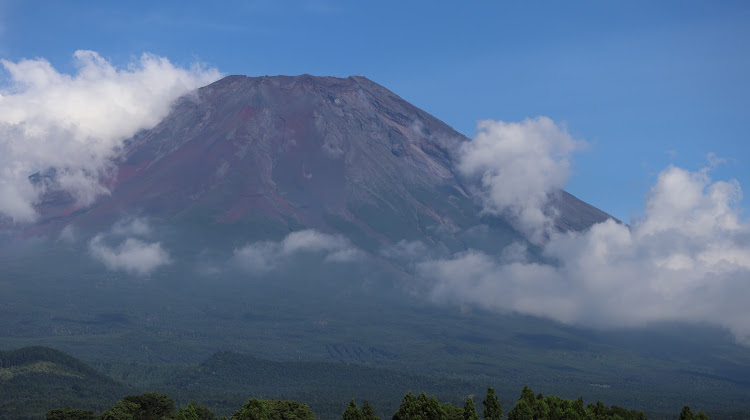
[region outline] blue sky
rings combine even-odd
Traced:
[[[748,191],[750,183],[750,127],[750,3],[695,1],[535,1],[459,2],[231,1],[214,2],[160,1],[135,2],[0,0],[0,57],[10,60],[43,57],[62,72],[76,72],[72,54],[79,49],[94,50],[117,65],[125,65],[144,52],[152,52],[185,67],[198,60],[227,74],[265,75],[305,73],[340,76],[363,74],[471,137],[478,119],[517,121],[542,115],[565,124],[573,137],[590,142],[589,149],[574,155],[574,173],[567,190],[626,221],[641,211],[644,197],[660,171],[671,164],[693,170],[706,166],[708,152],[728,160],[710,173],[715,180],[736,178]]]

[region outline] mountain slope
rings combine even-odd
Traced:
[[[101,198],[92,208],[73,210],[60,203],[60,195],[48,195],[44,207],[47,220],[73,221],[76,225],[102,227],[126,213],[137,213],[190,225],[274,226],[278,232],[308,227],[345,233],[363,246],[374,248],[379,244],[414,239],[443,243],[453,250],[468,247],[454,233],[481,223],[478,204],[454,167],[457,147],[469,140],[440,121],[363,76],[341,78],[302,76],[255,77],[229,76],[180,99],[169,116],[155,127],[127,141],[115,175],[109,182],[112,195]],[[583,229],[610,216],[564,192],[559,199],[560,229]],[[523,238],[501,217],[493,223],[502,232],[499,241],[505,243]],[[65,206],[67,217],[59,210]]]
[[[82,362],[62,352],[44,347],[27,347],[9,351],[0,351],[0,417],[7,419],[18,418],[44,418],[46,412],[53,408],[72,407],[90,409],[101,411],[120,399],[128,388],[124,385],[116,382],[93,369]]]
[[[444,401],[461,402],[462,396],[483,391],[483,385],[466,381],[403,373],[398,371],[346,363],[324,362],[277,362],[225,351],[216,353],[198,365],[183,368],[167,379],[164,386],[175,388],[175,393],[183,399],[209,398],[204,402],[215,407],[217,412],[224,412],[228,408],[224,401],[236,399],[235,406],[240,405],[250,396],[268,399],[293,399],[308,403],[319,418],[338,419],[345,403],[351,398],[361,401],[368,399],[380,414],[388,414],[396,411],[402,397],[409,391],[416,392],[424,391],[437,395]]]

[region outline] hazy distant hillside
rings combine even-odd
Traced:
[[[44,347],[29,347],[8,351],[0,351],[0,417],[7,419],[24,418],[43,418],[48,409],[62,407],[76,407],[102,411],[121,398],[124,393],[128,392],[128,387],[109,378],[69,355],[56,350]]]
[[[129,363],[119,365],[117,374],[138,385],[125,386],[102,375],[75,358],[53,349],[42,347],[29,347],[0,353],[0,417],[7,419],[43,418],[46,411],[55,408],[73,408],[101,413],[126,396],[150,393],[166,394],[175,399],[178,407],[183,407],[189,402],[198,402],[220,415],[229,415],[251,398],[267,400],[293,400],[308,404],[320,420],[338,420],[351,397],[360,402],[368,400],[382,418],[389,418],[398,408],[407,392],[432,394],[442,402],[462,407],[465,396],[473,396],[478,406],[488,386],[494,387],[507,415],[518,399],[518,389],[513,389],[504,378],[497,378],[490,385],[483,380],[470,381],[411,374],[389,369],[368,367],[358,364],[327,362],[280,362],[229,352],[219,352],[198,364],[181,364],[164,365]],[[744,419],[746,414],[726,406],[699,399],[683,401],[695,407],[708,408],[713,420]],[[649,419],[672,419],[681,407],[646,410]],[[645,402],[623,400],[621,395],[602,399],[605,406],[618,405],[630,409]],[[663,395],[650,395],[645,403],[654,407]]]
[[[163,385],[174,389],[175,394],[183,399],[196,399],[203,395],[215,396],[216,400],[206,400],[207,405],[212,406],[234,394],[233,399],[241,404],[249,396],[267,399],[294,399],[309,404],[315,413],[322,418],[338,418],[343,408],[342,403],[354,398],[358,401],[369,400],[379,413],[394,413],[401,399],[408,391],[417,392],[423,391],[437,395],[444,401],[461,402],[461,396],[483,392],[483,384],[459,380],[410,374],[388,369],[367,367],[362,365],[331,362],[278,362],[222,351],[196,366],[188,367],[167,378]]]

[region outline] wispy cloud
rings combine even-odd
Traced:
[[[123,271],[130,274],[145,276],[162,266],[170,264],[172,260],[167,250],[158,242],[149,242],[148,238],[154,233],[147,220],[142,218],[130,218],[117,222],[107,234],[102,233],[97,235],[89,241],[89,251],[91,256],[105,265],[111,271]]]
[[[196,65],[188,69],[176,67],[165,58],[146,53],[125,68],[117,68],[95,52],[79,50],[74,55],[79,68],[75,75],[59,73],[49,62],[41,58],[16,61],[0,60],[10,77],[9,84],[0,90],[0,213],[17,222],[30,222],[37,216],[34,206],[45,189],[56,188],[68,191],[83,205],[91,203],[97,196],[108,193],[100,180],[110,169],[110,160],[117,152],[123,141],[140,130],[154,126],[167,114],[173,101],[187,92],[217,79],[220,75],[216,69],[206,69]],[[55,175],[45,182],[32,183],[28,178],[32,173],[45,171]]]
[[[105,244],[101,235],[98,235],[90,241],[90,251],[95,258],[105,264],[108,269],[115,271],[124,271],[132,274],[143,275],[149,274],[159,267],[171,262],[169,255],[163,248],[159,242],[153,243],[149,243],[133,238],[127,238],[117,246],[112,247]]]
[[[148,237],[152,235],[153,229],[146,218],[138,217],[125,217],[115,223],[112,228],[112,233],[121,236],[131,236]]]
[[[313,229],[292,232],[280,241],[266,241],[256,242],[235,250],[233,260],[236,264],[246,271],[258,274],[269,272],[290,261],[295,255],[304,254],[317,254],[322,256],[324,262],[333,263],[342,263],[356,261],[362,257],[362,253],[342,236],[326,234]]]
[[[412,241],[402,240],[394,244],[384,248],[380,252],[381,255],[389,259],[405,262],[421,260],[431,254],[431,250],[421,241],[416,240]]]
[[[67,243],[73,243],[76,241],[77,237],[75,229],[72,225],[66,225],[61,231],[57,239]]]

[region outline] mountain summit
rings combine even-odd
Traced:
[[[124,213],[136,213],[179,222],[274,226],[283,231],[307,227],[340,232],[373,244],[415,238],[446,242],[450,248],[462,246],[453,233],[477,224],[479,207],[454,167],[455,150],[468,139],[431,115],[406,102],[392,92],[362,76],[339,78],[302,75],[266,77],[229,76],[179,99],[168,117],[152,129],[141,133],[126,142],[115,177],[110,181],[111,194],[74,216],[74,223],[110,222]],[[606,214],[564,193],[559,204],[561,210],[560,229],[580,229],[608,218]],[[506,221],[496,221],[508,232],[515,232]]]

